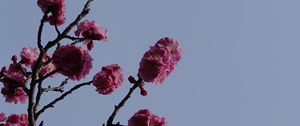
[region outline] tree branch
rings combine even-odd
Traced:
[[[49,73],[44,76],[43,76],[37,80],[36,79],[36,83],[40,83],[41,82],[47,78],[53,75],[59,71],[59,69],[57,69],[53,70],[53,71]]]
[[[60,33],[61,35],[61,32],[59,30],[57,25],[55,25],[55,30],[59,36]]]
[[[74,91],[84,86],[85,86],[89,85],[93,82],[91,81],[83,83],[82,83],[75,86],[68,91],[62,94],[62,95],[55,99],[51,102],[46,105],[40,110],[36,113],[36,118],[35,116],[36,120],[44,111],[45,113],[45,110],[50,109],[48,108],[54,107],[55,104],[60,101],[63,100],[63,99]]]
[[[48,12],[45,12],[40,22],[39,29],[38,28],[37,43],[38,47],[40,51],[40,54],[37,60],[35,65],[32,69],[32,77],[28,93],[29,100],[28,101],[28,109],[27,107],[28,114],[29,126],[35,126],[35,114],[34,110],[35,102],[34,104],[35,88],[36,84],[35,81],[37,77],[37,74],[40,68],[41,62],[45,52],[44,51],[41,41],[42,41],[41,38],[44,24],[47,17]]]
[[[56,87],[54,87],[48,86],[48,88],[44,88],[42,89],[44,93],[45,92],[54,91],[62,93],[64,92],[64,85],[68,83],[69,78],[67,78],[63,81],[62,81],[60,85]]]
[[[40,100],[43,93],[43,92],[42,88],[43,90],[42,85],[42,81],[38,83],[38,92],[37,92],[35,104],[33,108],[35,114],[37,110],[37,108],[39,105]]]
[[[115,106],[114,110],[111,115],[108,119],[107,121],[107,125],[105,126],[123,126],[119,124],[120,123],[114,124],[113,125],[113,121],[119,110],[125,105],[126,101],[130,98],[132,93],[133,93],[135,89],[144,83],[142,79],[139,77],[138,81],[136,81],[136,82],[130,89],[127,95],[123,98],[119,104]]]

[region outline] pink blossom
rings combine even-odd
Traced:
[[[101,71],[94,76],[93,79],[93,85],[97,88],[96,90],[99,94],[103,94],[105,95],[110,94],[117,88],[122,84],[123,80],[123,73],[119,65],[115,64],[111,64],[113,65],[110,65],[102,67],[102,71]]]
[[[46,65],[41,67],[40,74],[41,75],[43,76],[55,70],[56,68],[53,63],[50,63]],[[52,77],[54,76],[49,76]]]
[[[18,58],[17,57],[16,55],[13,55],[11,59],[11,60],[13,63],[17,63]]]
[[[56,68],[60,70],[59,72],[64,75],[68,77],[73,80],[79,80],[87,75],[92,67],[92,60],[93,60],[89,54],[88,51],[74,45],[64,45],[66,46],[61,46],[57,49],[55,51],[52,58],[53,60],[53,64],[54,64]]]
[[[37,48],[25,47],[24,47],[21,52],[20,54],[22,63],[29,67],[32,67],[33,66],[35,61],[38,59],[39,55],[38,49]]]
[[[178,42],[174,39],[166,37],[164,38],[162,38],[154,45],[158,48],[162,48],[166,47],[170,50],[172,59],[172,61],[174,64],[178,64],[177,63],[181,58],[181,48],[179,46]]]
[[[89,49],[93,48],[93,41],[91,40],[107,40],[107,29],[101,26],[94,20],[91,21],[85,20],[83,22],[79,23],[78,27],[77,25],[77,30],[74,32],[76,36],[78,36],[79,38],[80,34],[83,38],[85,38],[84,44],[88,44]]]
[[[181,57],[181,50],[176,40],[169,38],[162,38],[157,42],[155,46],[150,47],[150,48],[144,55],[140,63],[139,74],[139,75],[145,82],[162,83],[169,74],[173,71],[175,66],[180,59]]]
[[[3,87],[1,91],[1,92],[4,96],[5,97],[5,101],[9,103],[13,103],[17,104],[18,103],[22,103],[22,104],[26,103],[27,98],[27,94],[26,93],[23,89],[22,87],[14,88],[7,87]]]
[[[5,121],[6,119],[5,114],[2,112],[0,112],[0,123]]]
[[[6,121],[6,125],[4,126],[29,126],[28,117],[28,115],[26,114],[19,115],[15,114],[13,114],[9,116]]]
[[[11,65],[10,63],[9,69],[5,72],[9,73],[13,72],[24,73],[27,71],[26,68],[24,68],[21,64],[17,63],[12,63]]]
[[[18,72],[7,72],[3,74],[5,75],[4,76],[1,80],[1,83],[2,81],[5,87],[10,87],[14,88],[19,87],[24,87],[25,85],[26,78],[25,77],[22,73]]]
[[[153,114],[150,110],[146,109],[141,109],[143,110],[140,110],[133,115],[128,121],[128,126],[167,126],[166,123],[166,122],[165,118],[161,117],[158,116]]]
[[[1,91],[5,98],[5,101],[10,103],[14,102],[15,104],[20,102],[21,103],[25,103],[27,98],[27,95],[23,89],[24,85],[25,87],[26,78],[24,74],[22,73],[24,72],[20,64],[11,64],[8,70],[3,70],[3,78],[2,76],[1,81],[4,85],[4,86]]]
[[[65,0],[38,0],[37,3],[38,5],[44,13],[49,13],[53,14],[47,17],[47,21],[52,25],[61,25],[65,22],[64,11],[65,6],[64,1]]]

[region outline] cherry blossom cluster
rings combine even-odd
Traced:
[[[103,94],[105,95],[110,94],[122,84],[123,80],[123,74],[121,69],[119,65],[117,64],[113,64],[111,65],[110,65],[102,67],[102,70],[94,76],[93,81],[93,85],[97,88],[96,90],[99,94]]]
[[[173,71],[175,66],[181,58],[181,50],[177,41],[171,38],[165,37],[166,38],[161,38],[155,45],[150,47],[150,48],[144,55],[140,63],[139,74],[141,77],[145,82],[162,83],[169,74]]]
[[[150,110],[146,109],[142,109],[140,110],[133,115],[128,121],[128,126],[166,126],[166,122],[165,118],[157,116],[158,115],[153,114]]]
[[[0,114],[0,126],[27,126],[29,125],[28,121],[28,117],[27,114],[23,114],[19,115],[17,114],[13,114],[7,117],[5,117],[5,115],[2,111]]]
[[[65,22],[64,11],[65,11],[64,9],[65,7],[64,0],[38,0],[37,5],[38,3],[38,5],[45,14],[51,13],[51,15],[49,16],[47,16],[47,21],[52,25],[61,25]]]
[[[113,64],[102,66],[101,70],[94,75],[91,81],[76,85],[68,91],[64,92],[63,88],[69,79],[73,81],[80,81],[90,74],[90,72],[93,67],[93,59],[90,53],[94,46],[94,41],[108,41],[107,28],[100,25],[94,20],[86,20],[80,21],[85,15],[89,13],[89,4],[94,0],[87,0],[83,10],[73,22],[61,33],[57,26],[64,24],[65,20],[64,14],[65,10],[65,0],[37,0],[37,4],[41,9],[44,14],[38,32],[37,48],[29,47],[24,47],[20,52],[19,56],[13,55],[11,59],[12,63],[8,67],[4,66],[0,72],[0,80],[3,84],[1,92],[5,99],[5,102],[17,104],[20,103],[25,104],[28,100],[28,114],[17,115],[16,113],[6,117],[4,113],[0,112],[0,126],[35,126],[37,118],[48,109],[53,108],[56,103],[63,99],[74,91],[86,85],[92,85],[96,88],[96,92],[103,95],[109,95],[118,89],[122,84],[124,80],[124,74],[119,64]],[[168,37],[164,37],[157,41],[155,45],[151,46],[149,50],[145,52],[139,64],[137,79],[132,76],[128,76],[128,80],[132,85],[127,95],[115,106],[112,114],[104,125],[107,126],[120,126],[120,123],[114,124],[113,121],[117,113],[130,97],[133,92],[139,88],[142,96],[147,96],[148,92],[145,88],[145,82],[155,83],[163,83],[173,70],[181,58],[181,48],[176,40]],[[128,121],[128,126],[167,126],[165,118],[155,115],[148,109],[141,109],[132,116]],[[53,41],[49,41],[45,45],[41,39],[43,27],[46,22],[54,26],[58,36]],[[47,93],[49,91],[58,91],[63,94],[39,109],[39,105],[40,99],[43,93]],[[51,85],[47,87],[43,84],[44,80],[55,77],[57,73],[68,78],[58,86]],[[60,41],[65,38],[71,42],[63,45]],[[73,34],[68,33],[74,26],[77,26]],[[55,49],[52,55],[48,52],[49,48]],[[42,122],[39,126],[43,126]],[[87,46],[86,49],[82,46]]]

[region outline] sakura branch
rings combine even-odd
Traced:
[[[46,113],[49,108],[53,108],[57,103],[63,100],[75,91],[83,87],[92,85],[96,88],[96,92],[102,95],[108,95],[116,91],[122,85],[124,78],[124,74],[119,64],[112,64],[103,66],[100,71],[94,75],[91,81],[80,83],[74,86],[65,92],[65,86],[69,80],[75,81],[79,81],[89,75],[93,65],[92,63],[93,59],[90,53],[94,46],[94,41],[100,41],[105,42],[108,38],[106,28],[100,25],[94,20],[85,20],[81,21],[90,11],[90,6],[93,0],[87,0],[82,10],[78,15],[64,30],[60,31],[59,26],[65,23],[65,19],[64,15],[65,9],[65,5],[64,0],[37,0],[37,4],[41,9],[43,13],[38,29],[36,44],[38,48],[24,47],[20,53],[21,60],[14,54],[11,59],[12,63],[7,67],[3,67],[0,72],[0,80],[3,84],[1,91],[5,99],[5,102],[18,104],[20,103],[25,104],[28,99],[27,114],[12,114],[7,117],[4,113],[0,112],[0,126],[37,126],[37,121],[41,115]],[[122,100],[115,106],[113,111],[106,122],[102,126],[125,126],[118,122],[114,124],[114,120],[118,113],[130,98],[134,91],[139,88],[142,96],[147,96],[147,91],[145,88],[145,83],[163,83],[165,79],[174,69],[181,58],[181,51],[177,40],[167,37],[162,38],[144,54],[140,62],[138,72],[138,80],[131,76],[128,79],[132,86]],[[148,109],[141,109],[132,116],[128,121],[128,126],[166,126],[165,119],[154,114]],[[49,42],[42,40],[43,30],[47,23],[54,27],[57,36]],[[43,94],[52,91],[59,92],[62,94],[40,108],[41,101]],[[58,85],[50,85],[44,88],[44,80],[53,78],[57,74],[61,74],[67,78]],[[63,45],[59,42],[64,39],[71,41],[70,43]],[[51,56],[47,50],[53,48],[57,46]],[[73,35],[69,32],[76,26],[78,26]],[[45,121],[41,121],[38,126],[43,126]]]
[[[117,106],[116,104],[114,110],[108,119],[107,122],[106,126],[118,126],[122,126],[119,121],[117,124],[113,124],[113,121],[119,110],[125,105],[126,101],[128,101],[135,89],[140,86],[144,83],[142,79],[139,77],[138,81],[135,81],[133,85],[130,89],[126,96],[125,96]]]
[[[48,109],[52,107],[54,107],[55,104],[60,101],[63,100],[63,99],[74,91],[84,86],[85,86],[89,85],[93,82],[91,81],[88,82],[82,83],[75,86],[68,91],[62,94],[62,95],[55,99],[51,102],[46,105],[40,110],[37,112],[35,117],[36,119],[44,112]]]

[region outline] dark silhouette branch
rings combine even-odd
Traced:
[[[121,101],[118,105],[115,105],[114,110],[108,119],[107,122],[106,126],[123,126],[118,122],[117,124],[113,124],[113,121],[118,112],[125,104],[131,96],[135,89],[144,83],[142,79],[139,76],[138,82],[137,80],[133,86],[132,86],[127,94]]]
[[[75,86],[68,91],[62,94],[62,95],[55,99],[51,102],[46,105],[40,110],[36,113],[36,117],[35,117],[36,119],[44,112],[48,109],[52,107],[54,107],[55,104],[60,101],[63,100],[63,99],[74,91],[84,86],[85,86],[89,85],[93,82],[91,81],[83,83],[82,83]]]
[[[35,81],[38,76],[37,74],[40,68],[42,59],[45,53],[41,42],[42,41],[41,38],[44,24],[46,20],[48,12],[45,12],[43,16],[40,22],[40,23],[38,31],[37,40],[37,44],[40,51],[40,54],[35,65],[32,69],[32,78],[31,80],[29,89],[28,94],[28,109],[27,107],[28,114],[29,126],[35,126],[35,114],[34,110],[35,102],[34,104],[35,89],[36,85]]]

